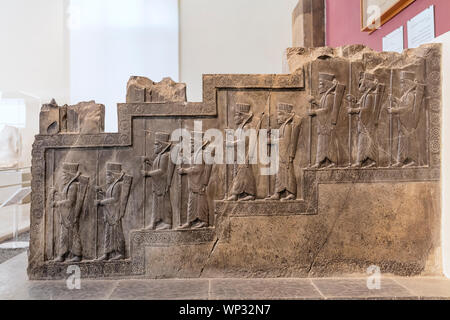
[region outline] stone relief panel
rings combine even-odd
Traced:
[[[55,100],[41,107],[40,130],[33,147],[31,240],[29,274],[34,280],[64,277],[64,266],[71,262],[80,265],[88,277],[144,275],[155,277],[239,275],[252,255],[258,263],[248,266],[245,276],[280,276],[278,272],[262,261],[263,250],[256,234],[250,235],[244,256],[234,255],[238,239],[254,229],[265,233],[287,258],[286,275],[309,275],[318,256],[325,265],[326,257],[319,256],[321,237],[312,236],[330,227],[329,208],[319,201],[329,201],[330,194],[323,194],[323,190],[338,190],[340,185],[369,190],[373,184],[387,184],[396,193],[394,182],[407,184],[406,191],[400,193],[402,203],[413,203],[410,197],[419,187],[432,195],[420,214],[429,215],[433,224],[428,229],[433,255],[439,246],[438,228],[439,204],[435,192],[440,180],[440,46],[428,45],[400,54],[374,52],[362,46],[311,49],[294,48],[287,51],[291,75],[204,75],[204,102],[186,102],[186,87],[167,78],[157,84],[145,77],[132,77],[127,86],[127,103],[118,104],[119,133],[104,133],[104,107],[92,101],[72,106],[58,106]],[[428,253],[419,248],[404,259],[377,243],[373,250],[388,250],[395,260],[389,267],[395,274],[403,263],[412,263],[413,275],[430,269],[424,260]],[[388,233],[383,233],[384,244],[413,239],[413,219],[406,219],[402,210],[390,217],[398,225],[406,224],[401,240]],[[359,251],[351,251],[346,258],[330,268],[338,273],[357,260],[360,268],[369,262]],[[364,207],[361,200],[343,196],[333,201],[345,208]],[[287,234],[272,233],[283,223],[300,225],[301,235],[287,226]],[[294,243],[304,243],[300,248],[289,247],[284,237],[292,237]],[[171,265],[165,270],[159,267],[159,258]],[[189,246],[180,264],[180,247]],[[317,275],[328,274],[329,268],[320,267]],[[368,210],[383,211],[376,202]],[[376,230],[363,228],[369,237]],[[273,158],[277,170],[269,171]],[[235,156],[228,162],[228,152]],[[207,155],[217,161],[210,163]],[[342,231],[342,237],[351,236]]]

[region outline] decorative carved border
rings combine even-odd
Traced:
[[[215,201],[215,210],[217,215],[222,215],[226,212],[228,216],[233,217],[263,216],[278,216],[301,215],[308,215],[315,214],[314,212],[308,211],[308,205],[305,200],[288,201],[284,202],[280,201],[273,201],[259,200],[248,202],[229,202],[221,200],[219,201]]]
[[[84,261],[77,263],[67,263],[69,262],[61,263],[47,262],[40,266],[38,266],[32,269],[30,275],[30,280],[51,280],[64,279],[68,277],[67,271],[68,267],[75,265],[80,268],[80,274],[81,278],[89,279],[90,278],[104,278],[125,277],[131,275],[131,260],[124,260],[122,261],[112,261],[106,262],[88,261]]]

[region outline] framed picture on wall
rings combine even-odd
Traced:
[[[361,0],[361,28],[363,32],[373,32],[387,22],[393,18],[409,5],[416,0]]]

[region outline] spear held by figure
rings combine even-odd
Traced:
[[[313,166],[312,165],[312,117],[309,117],[309,167]],[[309,82],[310,92],[310,96],[312,96],[312,63],[310,63],[309,68]],[[311,100],[310,105],[310,114],[313,110],[313,103]]]
[[[348,145],[349,151],[349,167],[353,166],[352,165],[352,113],[349,113],[349,130],[348,134],[349,138],[349,147]],[[349,68],[349,100],[348,98],[349,109],[353,107],[351,98],[352,92],[352,64],[350,61]]]
[[[389,114],[389,161],[389,165],[391,168],[392,164],[392,150],[393,130],[393,115],[390,111]],[[392,101],[393,93],[393,69],[391,69],[390,81],[390,85],[389,104],[389,110],[392,110],[393,104],[393,99]]]

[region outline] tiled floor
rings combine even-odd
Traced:
[[[365,278],[289,279],[207,279],[173,280],[81,280],[81,289],[69,290],[65,281],[28,281],[26,274],[27,255],[23,253],[11,259],[0,265],[0,299],[82,299],[152,299],[203,300],[212,299],[229,300],[250,299],[254,300],[263,299],[397,299],[450,299],[450,280],[439,278],[382,278],[380,290],[368,290]]]

